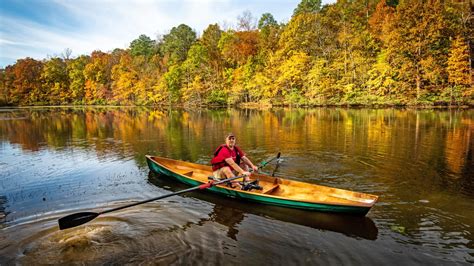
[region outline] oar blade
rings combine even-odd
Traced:
[[[100,213],[90,212],[83,212],[79,213],[76,213],[63,217],[58,220],[60,230],[62,230],[78,226],[88,222],[92,220],[97,217]]]

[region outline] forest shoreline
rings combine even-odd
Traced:
[[[185,109],[194,108],[220,109],[229,108],[252,109],[261,109],[263,110],[275,108],[300,108],[304,109],[319,108],[336,108],[359,109],[386,109],[390,108],[399,109],[434,109],[438,110],[449,109],[474,109],[474,104],[454,105],[447,105],[443,104],[437,105],[422,105],[424,104],[417,105],[409,104],[405,105],[389,104],[336,104],[314,105],[300,105],[278,104],[245,103],[240,104],[222,105],[195,105],[173,104],[147,105],[70,105],[72,104],[64,105],[16,105],[18,106],[10,105],[0,105],[0,109],[17,108],[87,108],[89,107],[104,108],[161,108],[165,109],[172,108],[181,108]]]

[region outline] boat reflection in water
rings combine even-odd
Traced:
[[[244,219],[246,214],[251,214],[300,225],[323,230],[327,230],[344,234],[348,236],[359,237],[370,240],[377,240],[378,230],[374,222],[369,218],[365,216],[356,216],[344,214],[338,214],[309,211],[273,206],[246,201],[241,201],[221,196],[208,192],[197,191],[184,194],[182,196],[191,196],[214,204],[213,211],[209,214],[209,218],[202,219],[199,224],[209,221],[213,221],[228,227],[227,236],[235,240],[238,233],[238,226]],[[168,177],[157,174],[150,171],[148,177],[149,182],[159,187],[168,189],[175,191],[185,189],[190,187]]]

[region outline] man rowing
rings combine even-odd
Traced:
[[[237,146],[235,145],[236,141],[235,135],[232,133],[228,133],[225,138],[225,144],[220,145],[214,153],[214,156],[211,161],[213,173],[213,177],[217,179],[222,179],[234,177],[237,173],[240,175],[244,175],[244,183],[250,180],[249,177],[251,174],[249,170],[249,166],[253,171],[258,171],[258,167],[253,164],[246,156],[244,152]],[[243,189],[242,185],[237,182],[238,181],[234,181],[230,184],[231,188],[237,187]]]

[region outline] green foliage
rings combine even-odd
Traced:
[[[305,13],[313,13],[319,11],[321,6],[321,0],[302,0],[295,9],[293,13],[293,16],[300,15],[298,14]]]
[[[182,64],[187,68],[189,68],[195,70],[201,69],[206,66],[209,61],[209,56],[208,49],[200,43],[195,43],[190,49],[188,53],[186,61]]]
[[[181,90],[182,100],[184,102],[196,104],[202,104],[206,93],[210,86],[207,81],[210,80],[210,76],[213,71],[210,65],[209,53],[206,47],[199,43],[195,43],[189,50],[186,61],[181,66],[183,73],[183,82]]]
[[[285,95],[285,104],[292,105],[301,105],[306,103],[306,101],[304,97],[300,93],[298,88],[292,88],[290,92],[289,93]]]
[[[161,45],[161,51],[163,55],[169,56],[171,64],[181,63],[185,60],[188,51],[192,45],[196,40],[196,34],[188,25],[182,24],[177,27],[173,27],[170,32],[170,33],[163,36],[163,42]]]
[[[130,45],[130,52],[132,56],[142,56],[149,57],[153,55],[154,49],[155,44],[153,40],[149,39],[151,38],[143,34],[141,35],[140,35],[138,39],[133,40]]]
[[[166,83],[166,87],[169,92],[169,99],[168,99],[170,103],[175,103],[179,101],[180,97],[180,91],[182,82],[183,72],[181,67],[176,65],[173,65],[169,70],[169,71],[165,73],[164,78]]]
[[[238,39],[233,30],[228,30],[230,31],[223,32],[220,39],[218,43],[218,47],[221,52],[222,56],[228,63],[232,64],[236,64],[236,61],[233,56],[234,49],[233,45],[238,42]]]
[[[214,90],[207,96],[206,101],[207,103],[213,105],[223,105],[227,104],[227,94],[225,91],[221,90]]]
[[[399,1],[400,0],[383,0],[381,1],[385,1],[388,6],[395,7],[398,5]]]
[[[258,29],[262,30],[266,29],[270,27],[277,27],[278,25],[277,21],[276,21],[271,13],[264,13],[259,20],[258,25]]]

